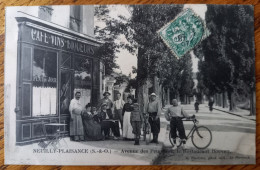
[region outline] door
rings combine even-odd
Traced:
[[[70,102],[73,97],[72,90],[72,79],[73,71],[68,69],[61,69],[60,86],[60,114],[63,115],[69,115],[69,106]]]

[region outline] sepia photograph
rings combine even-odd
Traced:
[[[254,13],[254,7],[250,5],[166,4],[159,5],[64,5],[42,6],[25,6],[5,7],[4,106],[5,156],[5,164],[44,165],[222,165],[255,164],[256,160],[256,107],[255,72]]]

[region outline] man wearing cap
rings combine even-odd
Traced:
[[[110,93],[106,91],[106,92],[103,93],[104,98],[100,100],[98,107],[99,111],[101,109],[101,105],[105,103],[107,105],[106,108],[108,113],[112,115],[112,111],[113,103],[109,98],[109,97],[111,94]]]
[[[158,144],[158,137],[160,130],[160,120],[159,116],[161,111],[160,110],[159,102],[156,99],[156,94],[154,93],[153,92],[150,96],[151,100],[148,104],[146,110],[149,115],[149,122],[151,127],[151,131],[153,134],[153,141],[152,139],[151,143],[155,143]]]

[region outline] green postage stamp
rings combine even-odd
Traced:
[[[206,31],[204,24],[201,18],[194,13],[191,9],[187,9],[182,12],[172,21],[167,24],[158,31],[158,32],[160,36],[166,44],[171,50],[177,58],[179,58],[186,54],[189,51],[195,47],[204,37],[204,35]]]

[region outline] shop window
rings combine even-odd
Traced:
[[[33,81],[32,96],[33,100],[32,104],[33,116],[55,115],[56,113],[57,83],[57,54],[58,53],[35,48],[37,49],[34,49],[33,68]]]
[[[71,55],[66,53],[63,53],[61,59],[61,67],[67,68],[71,68]]]
[[[81,30],[81,6],[76,6],[72,5],[74,6],[70,6],[70,21],[69,25],[70,29],[74,30],[75,31],[80,32]]]
[[[83,106],[87,105],[86,104],[91,102],[91,95],[92,77],[92,60],[84,58],[79,57],[75,57],[74,66],[74,95],[76,91],[77,91],[81,92],[81,96],[80,101]]]

